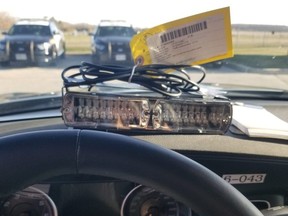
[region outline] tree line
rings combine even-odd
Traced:
[[[82,31],[92,32],[94,30],[95,26],[91,25],[85,23],[73,24],[67,22],[61,21],[56,20],[60,29],[65,32]],[[10,15],[6,12],[1,12],[0,10],[0,32],[3,31],[8,31],[11,26],[17,21],[17,18],[14,17]]]

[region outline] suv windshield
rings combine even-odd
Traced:
[[[51,34],[49,27],[50,26],[36,25],[15,25],[10,29],[9,34],[10,35],[35,35],[46,36],[50,36]]]
[[[135,33],[135,32],[132,27],[118,26],[101,26],[100,28],[99,26],[95,36],[105,37],[108,36],[125,36],[132,37]]]

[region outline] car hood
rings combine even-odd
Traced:
[[[200,84],[200,90],[199,95],[196,91],[196,93],[192,95],[196,98],[198,97],[209,96],[221,98],[236,99],[253,99],[274,100],[288,100],[288,92],[287,90],[267,88],[251,87],[244,86],[238,85],[228,85],[220,84],[222,85],[211,83],[206,83],[204,84]],[[159,94],[148,90],[144,87],[140,86],[136,84],[129,84],[128,86],[120,82],[116,84],[113,83],[113,87],[104,84],[95,91],[99,92],[103,92],[104,94],[108,92],[113,95],[124,95],[149,96],[162,96]]]
[[[241,97],[242,98],[263,98],[272,99],[269,97],[273,96],[274,99],[280,99],[274,96],[283,97],[283,99],[288,99],[288,91],[280,89],[263,88],[255,87],[250,87],[238,85],[222,85],[206,83],[204,84],[200,84],[201,95],[208,95],[221,96],[235,98]],[[157,93],[151,91],[137,84],[129,83],[129,85],[123,85],[123,82],[120,81],[112,84],[108,83],[103,83],[97,86],[96,91],[106,95],[108,91],[112,95],[128,95],[147,96],[156,95]],[[14,102],[25,101],[29,100],[29,101],[41,98],[54,98],[63,96],[61,92],[37,93],[24,93],[12,93],[0,95],[0,105],[2,104]],[[82,87],[79,91],[83,91]]]
[[[0,95],[0,116],[19,113],[36,111],[52,109],[61,107],[62,103],[62,99],[61,94],[60,92],[56,93],[53,92],[45,94],[27,93],[18,93],[6,94]]]
[[[264,88],[251,86],[247,86],[222,84],[221,85],[213,83],[213,84],[207,83],[209,84],[201,84],[201,89],[204,94],[213,95],[218,95],[226,97],[232,99],[251,99],[282,100],[288,100],[288,91],[286,90],[274,88]]]
[[[1,41],[14,42],[20,42],[18,41],[25,42],[31,42],[29,41],[40,42],[49,41],[50,39],[50,37],[48,36],[44,36],[28,35],[8,35]]]
[[[49,93],[33,93],[18,92],[14,93],[9,93],[0,95],[0,104],[8,102],[18,101],[21,100],[25,100],[30,99],[28,100],[35,98],[51,97],[52,96],[59,95],[60,93],[51,92]]]
[[[0,116],[16,113],[28,112],[38,110],[57,108],[61,107],[62,103],[62,92],[54,92],[52,93],[43,94],[21,93],[17,93],[0,95]],[[207,84],[200,84],[200,94],[194,94],[195,98],[206,96],[212,96],[220,98],[235,99],[251,99],[274,100],[288,100],[288,91],[277,89],[258,88],[252,87],[249,88],[240,86]],[[162,96],[139,85],[130,83],[129,85],[125,85],[121,82],[117,82],[112,84],[114,85],[104,83],[98,86],[97,87],[96,91],[104,94],[109,92],[109,95],[126,96],[131,95],[144,97],[149,96]],[[83,92],[83,89],[79,90]]]
[[[96,40],[100,40],[100,41],[108,43],[109,42],[122,43],[120,42],[125,43],[130,43],[130,41],[132,37],[116,36],[108,36],[106,37],[98,37],[94,39]]]

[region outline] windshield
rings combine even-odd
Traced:
[[[47,36],[51,35],[50,32],[49,26],[35,25],[14,25],[9,31],[9,35],[38,35]]]
[[[164,52],[168,55],[173,56],[167,47],[172,45],[183,48],[191,47],[191,54],[183,59],[179,59],[180,65],[182,60],[196,58],[195,64],[205,68],[206,74],[202,80],[202,71],[197,69],[186,70],[192,82],[201,81],[200,86],[201,92],[220,94],[229,92],[229,97],[237,96],[250,97],[273,98],[279,94],[283,96],[288,89],[288,24],[286,18],[286,1],[282,0],[268,1],[251,1],[247,4],[240,1],[232,0],[217,1],[211,0],[195,1],[181,0],[173,2],[160,2],[148,0],[139,5],[127,0],[120,1],[110,0],[97,2],[97,7],[91,7],[91,2],[87,0],[72,2],[64,6],[58,1],[53,0],[49,3],[33,0],[20,1],[10,0],[1,3],[0,16],[0,29],[2,33],[0,41],[0,72],[1,86],[0,91],[1,99],[0,103],[14,99],[18,99],[26,95],[38,97],[48,94],[58,95],[62,91],[63,83],[61,76],[62,71],[69,66],[76,65],[86,62],[98,65],[119,65],[133,69],[136,57],[131,51],[130,38],[126,40],[106,36],[130,36],[137,35],[159,25],[206,12],[225,8],[229,9],[229,19],[223,28],[219,28],[203,16],[200,16],[190,24],[182,23],[159,36],[166,47],[162,49],[152,44],[157,44],[153,30],[147,41],[136,40],[133,45],[138,44],[137,50],[133,50],[134,54],[138,52],[145,52],[143,44],[149,48],[151,59],[157,59],[159,53]],[[218,53],[214,56],[206,56],[211,50],[204,49],[204,45],[209,44],[213,39]],[[128,27],[115,25],[101,26],[101,20],[112,22],[122,20],[126,22]],[[49,31],[55,32],[49,41],[26,37],[29,35],[49,36]],[[114,88],[132,88],[134,93],[142,87],[131,86],[127,83]],[[33,19],[37,19],[50,23],[45,26],[33,24]],[[214,41],[224,37],[224,41],[228,40],[227,34],[231,39],[231,45]],[[192,38],[192,42],[186,43],[182,35]],[[20,25],[19,21],[25,19],[29,25]],[[232,55],[221,54],[222,50],[227,50]],[[97,35],[108,39],[94,39]],[[164,62],[164,64],[174,64],[174,62]],[[181,32],[174,30],[181,27]],[[206,58],[198,60],[202,55]]]
[[[99,27],[96,33],[96,36],[104,37],[107,36],[127,36],[131,37],[135,34],[135,30],[134,32],[133,28],[128,27],[116,26],[103,26]]]

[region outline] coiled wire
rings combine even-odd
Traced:
[[[69,87],[82,86],[89,86],[89,91],[98,84],[109,81],[116,80],[124,81],[130,83],[134,83],[161,94],[165,96],[179,97],[182,93],[188,93],[200,91],[199,83],[203,81],[206,75],[205,69],[199,66],[181,65],[165,65],[159,64],[143,65],[135,65],[134,67],[115,65],[97,65],[83,61],[81,64],[68,67],[64,69],[61,76],[62,76],[64,88],[69,89]],[[192,81],[186,70],[192,68],[196,68],[202,72],[201,78],[196,82]],[[176,71],[180,73],[172,73]],[[73,74],[73,72],[71,72],[77,69]]]

